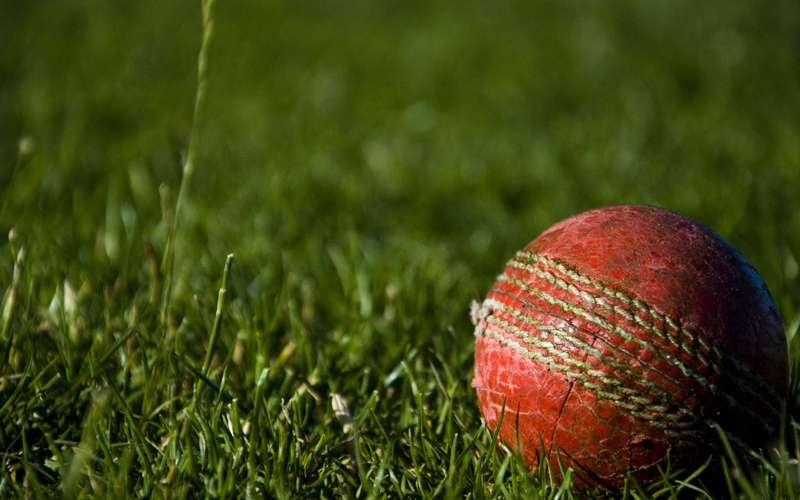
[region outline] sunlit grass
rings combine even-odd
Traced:
[[[785,432],[778,444],[757,457],[725,456],[726,483],[712,492],[695,471],[665,470],[663,481],[644,486],[629,481],[622,498],[797,498],[800,487],[797,432],[800,217],[800,101],[797,97],[800,8],[790,1],[758,8],[739,1],[701,7],[689,2],[574,4],[558,2],[452,5],[295,3],[216,1],[213,44],[197,2],[146,2],[128,4],[68,1],[49,4],[7,2],[0,5],[0,258],[0,498],[222,497],[227,498],[574,498],[569,471],[561,483],[544,465],[530,471],[484,427],[471,386],[473,338],[467,312],[471,299],[481,299],[506,260],[548,225],[582,210],[610,203],[652,203],[685,213],[719,231],[755,263],[776,298],[789,336],[792,368]],[[206,112],[197,112],[197,51],[203,46],[207,65],[199,74]]]

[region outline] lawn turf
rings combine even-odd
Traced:
[[[0,325],[0,498],[214,497],[321,498],[551,498],[572,493],[498,448],[482,424],[471,382],[473,338],[468,315],[469,301],[482,298],[508,258],[554,222],[589,208],[622,202],[660,205],[702,221],[733,243],[758,268],[776,299],[790,339],[793,391],[787,405],[787,456],[730,479],[733,490],[749,498],[795,498],[800,490],[792,425],[800,382],[796,366],[800,317],[800,5],[795,2],[571,2],[297,2],[216,0],[203,113],[192,132],[203,24],[199,2],[41,1],[0,3],[0,283],[4,292]],[[228,254],[234,254],[207,377],[203,373]],[[627,494],[669,499],[690,487],[671,479],[643,493],[632,486]],[[196,143],[194,176],[185,184],[180,212],[174,210],[191,137]],[[355,422],[333,412],[333,393],[346,398]]]

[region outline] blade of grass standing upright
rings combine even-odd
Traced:
[[[205,106],[208,75],[208,54],[214,30],[213,8],[216,0],[202,0],[203,32],[197,67],[198,71],[198,79],[191,132],[187,154],[182,170],[182,177],[174,212],[174,221],[171,233],[167,235],[166,249],[164,255],[163,269],[165,278],[165,292],[163,298],[163,329],[167,331],[172,304],[174,284],[174,271],[175,245],[178,233],[181,209],[196,168],[198,140],[198,130]]]

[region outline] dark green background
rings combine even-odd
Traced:
[[[759,267],[788,314],[787,266],[800,246],[800,124],[800,8],[796,2],[539,2],[268,2],[219,0],[206,112],[200,131],[201,155],[190,218],[197,223],[198,244],[216,258],[230,250],[257,252],[253,237],[272,239],[276,229],[294,242],[310,230],[334,236],[343,224],[382,243],[393,237],[442,245],[482,274],[496,269],[510,253],[557,220],[591,207],[628,202],[658,204],[701,220],[732,241]],[[79,247],[94,246],[95,231],[109,226],[108,200],[137,213],[136,228],[151,233],[160,217],[157,187],[162,181],[177,189],[180,161],[190,130],[200,25],[198,2],[114,2],[88,1],[4,2],[0,24],[0,149],[2,197],[9,199],[1,227],[36,228],[43,240],[55,239],[73,256]],[[17,157],[17,139],[24,135],[33,138],[35,151],[10,183]],[[269,223],[280,214],[283,228]]]

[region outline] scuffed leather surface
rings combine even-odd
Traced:
[[[528,255],[511,260],[483,303],[492,313],[477,326],[474,385],[484,417],[491,429],[496,427],[505,397],[505,415],[499,437],[534,466],[543,452],[557,469],[556,454],[565,466],[574,466],[578,484],[620,487],[623,468],[632,470],[641,482],[654,479],[669,450],[674,467],[697,468],[719,442],[710,424],[718,424],[744,446],[762,447],[777,429],[780,398],[785,397],[788,372],[786,340],[777,309],[762,279],[742,255],[708,228],[679,214],[654,207],[629,205],[604,208],[580,214],[550,228],[525,248]]]

